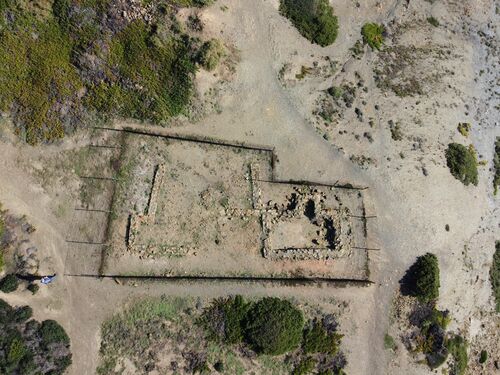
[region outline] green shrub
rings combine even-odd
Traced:
[[[7,302],[1,299],[0,300],[0,324],[4,324],[10,321],[14,310]]]
[[[386,349],[393,350],[393,352],[396,348],[396,344],[394,338],[390,335],[386,333],[384,336],[384,348]]]
[[[324,47],[333,43],[336,39],[338,32],[338,18],[333,14],[333,9],[330,5],[328,0],[280,0],[280,13],[291,21],[293,25],[297,28],[301,35],[310,41]]]
[[[469,123],[459,123],[457,127],[458,132],[463,136],[467,138],[471,129],[471,124]]]
[[[70,23],[69,13],[70,9],[70,0],[54,0],[52,7],[52,12],[54,17],[57,21],[62,30],[66,31],[69,29]]]
[[[488,357],[488,352],[486,350],[482,350],[480,354],[479,362],[480,364],[484,364],[487,361]]]
[[[434,254],[428,253],[419,257],[418,257],[414,265],[415,278],[414,281],[415,283],[413,287],[414,294],[421,302],[428,302],[437,299],[439,295],[439,289],[440,283],[438,259]]]
[[[310,328],[306,329],[304,333],[303,348],[305,353],[327,353],[331,355],[337,354],[343,335],[339,334],[336,332],[328,332],[319,321],[314,321]]]
[[[28,320],[32,317],[33,313],[32,308],[29,306],[23,306],[16,309],[15,308],[14,315],[14,320],[17,322],[24,322]]]
[[[327,370],[319,372],[318,375],[346,375],[346,373],[343,369],[335,370],[331,369],[327,369]]]
[[[493,181],[494,193],[496,196],[498,189],[500,185],[500,137],[497,137],[495,143],[494,158],[493,162],[494,166],[494,174]]]
[[[18,289],[19,281],[17,278],[14,274],[7,274],[0,282],[0,291],[4,292],[5,293],[9,293],[13,292]]]
[[[55,343],[59,343],[67,345],[69,344],[69,338],[63,327],[59,323],[54,320],[46,320],[42,322],[39,330],[39,334],[45,346]]]
[[[474,151],[460,144],[454,143],[450,143],[445,153],[448,166],[452,175],[466,186],[471,183],[477,186],[478,182],[477,160]]]
[[[384,40],[383,35],[385,28],[381,25],[374,23],[367,23],[363,25],[361,32],[364,42],[368,44],[371,48],[379,50],[382,46]]]
[[[243,296],[239,296],[217,299],[204,311],[201,320],[202,324],[208,333],[208,338],[218,340],[228,344],[234,344],[242,341],[244,337],[243,322],[251,305],[243,300]]]
[[[496,302],[496,311],[500,313],[500,241],[497,241],[495,247],[496,247],[492,263],[490,270],[490,280],[492,287],[494,298]]]
[[[19,362],[25,354],[26,352],[26,348],[24,343],[22,337],[18,336],[13,338],[9,346],[7,354],[7,361],[11,367],[17,367],[17,366]]]
[[[294,368],[292,372],[292,375],[306,375],[311,373],[314,369],[316,365],[316,360],[313,358],[309,357],[300,361]]]
[[[439,27],[440,23],[439,22],[436,18],[431,16],[432,17],[428,17],[427,20],[431,25],[435,27]]]
[[[200,65],[208,71],[212,71],[216,68],[224,54],[225,53],[223,44],[219,40],[215,39],[211,39],[203,44],[199,51],[197,60]]]
[[[267,297],[257,302],[251,309],[248,314],[246,321],[246,334],[248,342],[256,352],[266,354],[275,355],[279,355],[298,347],[301,340],[304,323],[304,319],[301,311],[296,308],[288,301],[277,298]]]
[[[38,291],[39,289],[39,285],[34,283],[30,283],[27,288],[34,296]]]
[[[450,354],[453,358],[453,362],[450,368],[450,375],[464,375],[467,367],[468,361],[467,348],[467,344],[463,338],[456,334],[453,338],[448,340],[446,345],[448,350]]]

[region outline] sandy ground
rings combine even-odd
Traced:
[[[498,38],[498,20],[493,1],[468,1],[410,2],[408,9],[405,1],[364,1],[357,8],[355,2],[332,1],[340,20],[340,34],[336,43],[326,48],[311,45],[277,12],[278,0],[236,1],[222,0],[201,13],[209,33],[238,48],[240,59],[234,76],[221,93],[218,113],[209,115],[199,122],[179,121],[174,131],[275,146],[279,160],[277,167],[278,177],[329,182],[338,180],[370,186],[369,193],[376,212],[380,251],[370,254],[372,279],[377,284],[368,288],[287,287],[240,284],[156,283],[138,287],[121,286],[112,281],[63,276],[72,209],[72,184],[61,185],[60,190],[43,188],[23,162],[79,147],[83,141],[76,136],[59,145],[30,148],[22,146],[11,136],[6,124],[2,124],[0,200],[4,207],[19,215],[26,214],[37,229],[33,238],[44,255],[42,271],[60,273],[58,281],[33,297],[23,290],[1,297],[15,304],[30,303],[37,319],[56,318],[70,333],[74,358],[69,374],[93,374],[98,361],[99,325],[132,296],[162,294],[215,296],[234,293],[261,295],[303,296],[309,298],[329,296],[349,303],[352,316],[344,341],[349,363],[346,371],[350,374],[427,374],[429,370],[402,353],[395,357],[383,348],[383,337],[389,326],[389,312],[398,281],[417,256],[429,251],[438,255],[441,267],[441,307],[449,309],[454,319],[450,329],[461,330],[478,348],[490,338],[480,328],[482,323],[494,320],[488,273],[499,224],[498,198],[492,196],[490,171],[494,138],[499,135],[497,98],[490,93],[498,79],[498,60],[477,36],[477,29]],[[437,17],[444,26],[438,31],[426,31],[431,39],[449,43],[460,56],[460,78],[448,79],[438,91],[419,98],[421,111],[416,109],[416,98],[401,98],[379,92],[368,73],[376,58],[373,52],[367,52],[362,62],[328,77],[313,77],[287,87],[279,79],[279,71],[287,61],[296,70],[322,56],[329,56],[343,65],[350,60],[349,49],[359,37],[360,26],[368,20],[383,22],[394,17],[404,20],[430,15]],[[312,115],[319,93],[344,74],[351,77],[359,67],[371,94],[367,96],[367,108],[378,103],[382,109],[376,114],[378,126],[372,132],[376,142],[370,145],[361,143],[350,133],[361,133],[366,124],[355,123],[349,115],[339,128],[352,124],[348,134],[324,139]],[[489,165],[480,169],[480,185],[466,187],[452,177],[446,167],[443,149],[451,140],[472,143]],[[397,153],[411,148],[410,139],[395,144],[386,125],[389,119],[403,118],[417,113],[424,126],[408,123],[404,129],[407,134],[414,132],[425,139],[425,149],[404,160],[396,160]],[[349,161],[349,156],[364,150],[378,162],[363,169]],[[459,120],[473,123],[471,137],[466,141],[455,131]],[[149,127],[119,120],[114,126]],[[69,213],[58,214],[55,208],[63,202]],[[428,177],[422,173],[422,165],[428,170]],[[436,102],[443,103],[438,109],[431,105]],[[482,373],[489,374],[495,370],[487,369]]]

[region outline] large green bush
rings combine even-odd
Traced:
[[[64,329],[59,323],[54,320],[44,320],[41,325],[39,331],[40,336],[43,342],[47,346],[54,343],[69,344],[69,338]]]
[[[413,287],[414,295],[422,301],[425,302],[431,301],[437,299],[439,295],[440,280],[439,273],[439,266],[437,257],[434,254],[428,253],[419,257],[418,257],[415,263],[412,267],[414,270],[414,283]]]
[[[450,143],[445,153],[447,164],[452,175],[459,180],[465,185],[469,185],[471,183],[477,186],[478,182],[477,160],[474,151],[460,144],[454,143]]]
[[[338,31],[338,18],[333,14],[333,9],[329,4],[329,0],[280,0],[280,12],[283,16],[287,17],[304,37],[310,41],[324,47],[333,43],[337,37]]]
[[[13,292],[18,289],[19,281],[17,278],[14,274],[8,274],[1,280],[0,281],[0,291],[4,292],[5,293],[9,293]]]
[[[266,354],[275,355],[279,355],[298,347],[301,341],[304,322],[303,313],[295,307],[288,301],[277,298],[267,297],[257,302],[251,309],[248,314],[246,321],[246,333],[248,342],[256,352]]]

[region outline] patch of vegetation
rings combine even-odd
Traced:
[[[0,32],[0,58],[3,62],[0,67],[0,83],[3,88],[0,93],[0,109],[4,111],[11,111],[14,120],[18,127],[18,132],[23,135],[28,143],[35,144],[42,140],[53,140],[61,138],[64,134],[64,118],[63,108],[66,103],[72,100],[82,85],[80,78],[70,61],[71,51],[71,42],[68,35],[63,33],[57,23],[53,21],[40,21],[31,17],[22,18],[19,14],[11,30]]]
[[[324,47],[333,43],[336,39],[338,32],[338,19],[334,14],[333,9],[330,5],[328,0],[280,0],[280,13],[291,21],[300,33],[303,36],[310,41]]]
[[[146,24],[142,19],[130,20],[124,16],[125,11],[114,12],[117,0],[54,0],[51,9],[24,6],[24,2],[2,1],[0,8],[0,71],[0,110],[10,112],[19,134],[30,144],[60,139],[68,132],[86,123],[93,113],[105,119],[117,115],[160,123],[184,111],[192,96],[193,80],[197,59],[202,59],[205,67],[212,69],[221,57],[220,46],[213,42],[203,45],[182,31],[174,17],[175,8],[164,4],[154,4],[160,11],[152,11],[152,20]],[[185,6],[203,6],[212,2],[207,0],[170,0],[168,5]]]
[[[397,346],[396,345],[394,338],[390,335],[386,333],[384,336],[384,347],[385,349],[395,351]]]
[[[487,361],[488,357],[488,352],[486,350],[482,350],[480,354],[479,362],[480,364],[484,364]]]
[[[227,344],[234,344],[243,341],[244,335],[243,322],[251,305],[243,300],[241,296],[230,297],[214,300],[210,306],[205,311],[200,322],[205,328],[208,334],[209,338],[219,340]]]
[[[4,254],[4,245],[3,240],[5,233],[5,224],[1,208],[1,204],[0,207],[0,272],[2,272],[5,265]]]
[[[494,171],[495,171],[493,179],[494,193],[496,195],[498,191],[498,187],[500,186],[500,137],[497,137],[495,142],[494,159]]]
[[[27,374],[62,374],[71,363],[71,356],[69,339],[62,327],[56,321],[45,321],[41,323],[31,319],[32,311],[30,307],[26,306],[14,308],[4,301],[0,299],[0,343],[0,373],[8,375]]]
[[[310,327],[304,331],[303,348],[305,353],[327,353],[333,355],[337,354],[343,336],[334,330],[336,329],[330,330],[321,322],[315,320]]]
[[[203,44],[200,49],[198,53],[197,61],[202,67],[209,71],[213,71],[217,66],[225,53],[224,46],[219,40],[215,39],[211,39]]]
[[[452,334],[446,331],[451,319],[449,312],[438,310],[435,305],[439,290],[439,269],[436,257],[432,254],[428,253],[418,258],[416,263],[411,267],[401,282],[403,286],[410,283],[413,294],[419,299],[408,318],[411,325],[418,327],[418,332],[412,333],[406,345],[409,350],[424,354],[428,365],[432,369],[436,369],[448,360],[450,374],[457,375],[464,374],[467,364],[467,348],[465,340],[459,335]]]
[[[395,124],[394,123],[391,119],[389,122],[391,135],[391,138],[396,141],[401,141],[403,138],[403,133],[400,126],[399,122]]]
[[[357,40],[354,45],[350,49],[352,57],[353,57],[359,60],[362,56],[364,52],[364,50],[363,43],[359,40]]]
[[[0,291],[4,292],[5,293],[10,293],[16,291],[19,285],[19,281],[17,277],[13,274],[8,274],[1,280],[0,281]]]
[[[439,27],[440,25],[439,21],[434,17],[432,16],[430,17],[428,17],[427,20],[429,23],[430,24],[434,27]]]
[[[465,340],[459,335],[455,335],[454,337],[448,340],[446,345],[449,352],[453,359],[453,361],[450,367],[450,375],[461,375],[465,374],[468,362],[467,348],[467,344]]]
[[[205,309],[200,302],[163,297],[146,299],[132,305],[103,324],[102,328],[101,363],[98,369],[99,374],[119,374],[124,370],[123,361],[127,357],[134,365],[137,373],[144,374],[154,370],[164,373],[210,373],[243,374],[256,368],[262,373],[283,374],[305,374],[310,373],[343,374],[342,369],[346,364],[345,358],[338,349],[339,341],[342,336],[336,333],[337,324],[332,314],[311,320],[305,331],[303,313],[292,302],[277,298],[265,298],[255,301],[246,301],[240,295],[212,300]],[[171,363],[165,367],[159,360],[159,354],[169,356]],[[315,345],[311,353],[305,354],[306,338]],[[316,330],[313,323],[318,324],[323,328]],[[167,354],[164,348],[170,348]],[[277,354],[287,354],[281,357]]]
[[[460,134],[465,137],[468,137],[471,129],[471,124],[469,123],[459,123],[457,129]]]
[[[410,96],[423,95],[425,92],[424,88],[427,87],[429,91],[433,88],[433,84],[438,81],[439,77],[435,74],[421,69],[423,62],[430,59],[438,59],[444,51],[436,48],[426,47],[419,47],[411,45],[396,45],[383,48],[378,55],[380,64],[374,68],[374,78],[377,85],[381,90],[394,92],[397,96],[402,98]]]
[[[292,305],[289,301],[270,297],[258,301],[250,310],[247,317],[245,330],[248,342],[256,352],[265,354],[278,355],[297,348],[301,342],[304,319],[302,312]]]
[[[384,34],[385,29],[383,26],[375,23],[367,23],[363,25],[361,32],[364,42],[369,45],[373,49],[380,50],[384,41],[383,32]]]
[[[418,257],[416,261],[409,269],[401,281],[401,290],[403,294],[415,296],[422,302],[426,303],[437,299],[439,295],[439,288],[440,284],[439,275],[439,266],[437,257],[434,254],[428,253],[419,257]]]
[[[305,375],[309,374],[315,369],[316,365],[316,360],[313,358],[309,357],[300,361],[292,371],[292,375]]]
[[[148,120],[158,123],[181,113],[189,101],[192,91],[192,75],[195,71],[195,65],[190,55],[191,48],[190,39],[181,39],[169,38],[161,40],[143,20],[136,20],[131,23],[122,31],[114,37],[111,43],[108,64],[115,72],[109,76],[109,81],[105,82],[93,87],[90,92],[87,103],[100,112],[143,120]]]
[[[496,303],[496,311],[500,313],[500,241],[497,241],[495,245],[495,252],[493,256],[493,259],[490,271],[490,280],[492,287],[493,293]]]
[[[452,175],[466,186],[470,184],[477,185],[478,183],[477,158],[474,151],[460,144],[454,143],[450,143],[445,153],[447,164]]]

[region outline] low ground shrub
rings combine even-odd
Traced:
[[[256,352],[266,354],[275,355],[279,355],[296,348],[300,345],[304,323],[303,313],[292,305],[289,301],[276,298],[269,297],[259,300],[250,310],[246,319],[246,337],[248,342]]]
[[[496,311],[500,313],[500,241],[497,241],[495,245],[495,252],[493,258],[492,264],[490,270],[490,280],[492,287],[493,294],[496,304]]]
[[[0,281],[0,291],[1,291],[5,293],[9,293],[13,292],[18,289],[19,282],[18,278],[13,274],[8,274],[1,280]]]
[[[450,375],[464,375],[468,364],[467,345],[466,341],[459,335],[455,335],[454,337],[448,340],[446,345],[448,350],[450,354],[453,358],[453,362],[450,367]]]
[[[197,60],[200,65],[205,69],[209,71],[213,71],[219,63],[225,52],[223,44],[219,40],[215,39],[211,39],[203,44],[199,50]]]
[[[450,169],[451,174],[465,185],[469,185],[471,183],[477,186],[478,182],[477,160],[474,151],[460,144],[454,143],[450,143],[445,153],[448,168]]]
[[[331,355],[335,355],[338,351],[343,335],[336,332],[331,332],[327,331],[321,322],[316,320],[305,330],[304,335],[303,344],[303,348],[305,353],[327,353]]]
[[[493,181],[494,193],[496,196],[498,189],[500,185],[500,137],[497,137],[495,142],[494,157],[493,163],[494,165],[494,172]]]
[[[384,336],[384,348],[389,350],[393,350],[393,352],[396,348],[396,344],[394,338],[390,335],[386,333]]]
[[[208,338],[219,340],[227,344],[232,344],[241,342],[244,338],[243,322],[250,307],[250,303],[244,301],[241,296],[230,297],[214,300],[210,306],[205,310],[201,318],[201,322],[208,334]]]
[[[17,322],[24,322],[28,320],[32,317],[33,312],[31,307],[27,306],[21,306],[14,310],[14,320]]]
[[[375,49],[380,50],[384,41],[383,32],[384,34],[385,29],[383,26],[375,23],[367,23],[363,25],[361,32],[364,42],[368,44],[371,48]]]
[[[465,137],[468,137],[469,133],[471,129],[471,124],[469,123],[459,123],[457,127],[458,132]]]
[[[306,375],[311,373],[314,369],[316,365],[316,360],[313,358],[309,357],[300,361],[294,368],[292,372],[292,375]]]
[[[324,47],[333,43],[336,39],[338,32],[338,18],[333,14],[333,9],[330,5],[328,0],[280,0],[280,13],[291,21],[293,25],[297,28],[301,35],[310,41]]]
[[[436,18],[431,16],[432,17],[428,17],[427,20],[429,23],[430,24],[434,27],[439,27],[440,23],[439,22]]]

